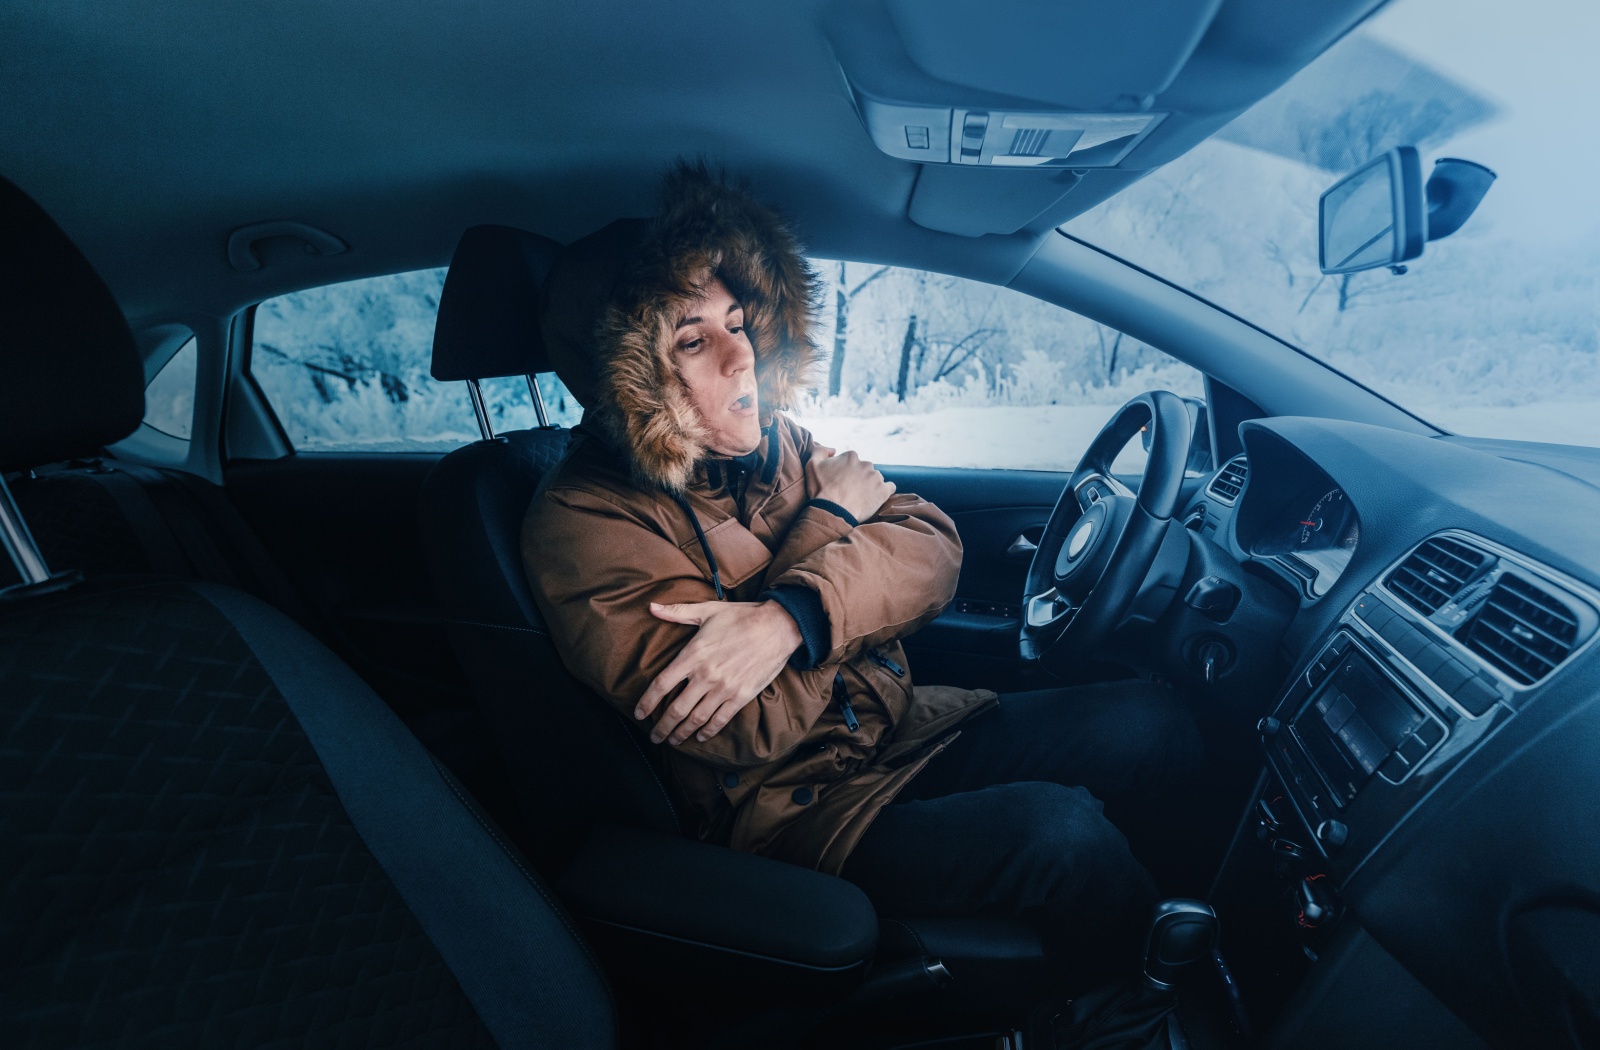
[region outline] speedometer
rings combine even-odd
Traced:
[[[1291,549],[1298,551],[1326,549],[1340,544],[1343,538],[1345,520],[1348,514],[1348,506],[1341,488],[1333,488],[1322,495],[1295,524]]]

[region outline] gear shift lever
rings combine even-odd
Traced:
[[[1177,898],[1162,901],[1156,908],[1152,918],[1145,950],[1143,974],[1147,985],[1154,990],[1167,991],[1171,989],[1177,973],[1182,967],[1209,956],[1216,942],[1218,921],[1212,907],[1200,901]]]
[[[1212,908],[1199,900],[1171,899],[1160,902],[1153,913],[1146,943],[1142,978],[1121,982],[1088,992],[1072,1001],[1066,1013],[1049,1019],[1046,1036],[1034,1031],[1040,1045],[1090,1050],[1166,1050],[1184,1044],[1173,1013],[1179,996],[1174,982],[1180,968],[1211,955],[1216,940],[1219,923]]]

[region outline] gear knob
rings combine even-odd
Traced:
[[[1184,966],[1210,955],[1217,939],[1218,921],[1213,909],[1201,901],[1175,898],[1160,902],[1153,913],[1144,955],[1144,976],[1151,987],[1163,991],[1170,989],[1178,971]]]

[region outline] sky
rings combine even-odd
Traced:
[[[1366,32],[1480,92],[1502,109],[1501,117],[1453,139],[1442,154],[1480,162],[1500,175],[1467,229],[1539,243],[1555,243],[1600,233],[1600,112],[1600,3],[1595,0],[1395,0],[1362,28]],[[1425,157],[1425,172],[1434,157]]]

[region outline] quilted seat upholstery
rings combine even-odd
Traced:
[[[0,603],[0,944],[0,1046],[492,1046],[497,1040],[417,914],[434,906],[413,887],[409,901],[363,838],[277,677],[241,632],[222,587],[113,577],[26,602]],[[550,972],[514,1006],[550,1046],[607,1045],[611,1020],[603,986],[592,963],[552,910],[539,943],[525,945]],[[249,610],[316,667],[318,644],[268,609]],[[333,679],[322,701],[338,698],[350,683]],[[469,839],[446,847],[469,850],[483,844]],[[382,703],[371,696],[368,712],[383,717]]]

